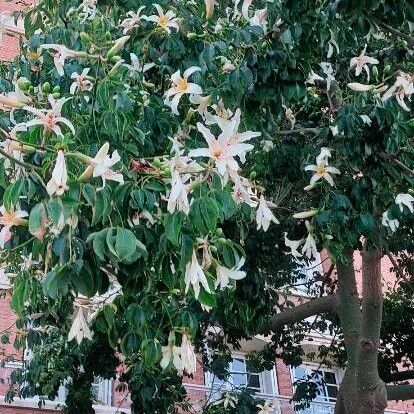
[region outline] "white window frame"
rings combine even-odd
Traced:
[[[207,371],[205,373],[205,383],[208,388],[212,390],[212,394],[216,393],[221,395],[222,392],[234,390],[233,389],[234,380],[232,378],[232,374],[240,374],[248,376],[249,372],[247,372],[247,355],[242,353],[235,353],[231,355],[232,359],[243,359],[246,367],[246,372],[233,371],[232,369],[229,369],[229,377],[224,381],[223,385],[219,388],[214,386],[214,382],[215,374]],[[248,388],[255,393],[253,394],[258,396],[265,395],[274,397],[278,395],[278,385],[276,377],[277,376],[274,363],[272,369],[268,371],[263,371],[255,374],[259,374],[260,390],[259,392],[252,388]],[[264,388],[263,373],[270,372],[271,384],[271,393],[264,392]],[[232,361],[229,368],[233,368],[231,367]]]
[[[314,371],[319,371],[333,373],[335,376],[337,384],[338,391],[343,378],[343,369],[333,367],[329,368],[325,366],[314,363],[304,362],[301,366],[303,367],[307,375],[309,375]],[[317,404],[320,403],[335,404],[336,399],[332,398],[328,396],[327,397],[323,396],[317,396],[312,402]],[[295,377],[294,368],[290,367],[291,382],[293,389],[295,389],[294,382],[298,380]],[[321,384],[323,387],[327,395],[326,384]],[[335,385],[333,384],[327,384],[330,385]]]

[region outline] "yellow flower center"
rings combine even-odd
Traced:
[[[30,60],[35,60],[33,61],[39,60],[40,56],[40,54],[36,52],[35,52],[32,51],[27,53],[27,58]]]
[[[178,80],[177,85],[177,89],[181,92],[186,92],[188,88],[188,81],[186,79],[182,78]]]
[[[326,167],[322,165],[321,166],[317,166],[316,170],[316,174],[321,176],[326,173]]]
[[[217,159],[219,159],[222,155],[222,150],[219,148],[215,148],[213,151],[213,157]]]
[[[9,224],[7,225],[12,225],[14,223],[16,216],[15,212],[4,212],[2,219],[3,222]]]
[[[168,25],[169,21],[168,17],[165,15],[161,15],[163,16],[160,16],[158,23],[162,28],[166,27]]]

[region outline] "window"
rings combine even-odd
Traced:
[[[94,383],[92,383],[92,390],[93,394],[96,404],[103,405],[111,405],[112,401],[111,402],[112,392],[112,380],[107,380],[96,377]]]
[[[222,381],[212,373],[206,373],[206,382],[207,386],[211,387],[211,399],[216,399],[220,398],[222,393],[227,390],[233,390],[246,388],[254,393],[264,394],[272,396],[276,394],[275,387],[275,370],[258,372],[252,367],[244,356],[234,355],[228,369],[230,375]]]
[[[292,368],[292,379],[294,382],[307,379],[310,375],[312,377],[311,381],[315,383],[317,387],[317,396],[314,403],[312,403],[310,408],[295,411],[301,414],[314,414],[333,413],[332,406],[328,403],[334,403],[337,398],[340,380],[338,372],[332,369],[327,369],[314,366],[316,367],[304,365]]]

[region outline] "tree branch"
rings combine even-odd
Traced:
[[[405,172],[414,177],[414,170],[411,169],[400,161],[395,157],[385,153],[380,153],[379,156],[384,159],[389,161],[399,167]]]
[[[387,399],[389,400],[404,401],[414,399],[414,386],[412,385],[388,385],[386,386],[387,394]]]
[[[414,370],[407,370],[403,371],[395,372],[389,374],[383,379],[387,382],[391,382],[404,381],[412,379],[414,379]]]
[[[337,299],[336,295],[330,295],[317,298],[301,304],[292,308],[288,308],[270,319],[270,324],[272,329],[275,330],[282,326],[299,322],[309,317],[323,313],[335,311],[337,306]]]
[[[385,29],[391,33],[406,40],[408,44],[410,47],[414,47],[414,37],[400,31],[390,26],[384,22],[378,19],[375,19],[378,24]]]

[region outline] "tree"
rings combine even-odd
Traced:
[[[231,348],[259,333],[272,334],[272,344],[251,360],[265,368],[279,352],[287,363],[298,364],[303,354],[300,345],[307,317],[316,315],[337,324],[341,337],[335,351],[347,368],[335,411],[340,414],[383,413],[389,399],[409,399],[414,395],[410,385],[385,385],[384,378],[392,380],[401,358],[413,356],[409,339],[395,344],[395,314],[412,315],[412,306],[403,299],[412,297],[413,205],[413,128],[410,97],[414,94],[411,26],[414,10],[407,1],[281,1],[254,3],[250,1],[194,2],[110,2],[45,0],[24,13],[26,38],[19,57],[7,68],[2,83],[2,178],[1,242],[3,267],[14,276],[12,305],[25,332],[15,343],[28,346],[33,356],[14,377],[25,384],[21,394],[54,396],[62,382],[69,385],[66,412],[93,412],[90,385],[95,375],[110,378],[121,361],[125,368],[120,380],[129,386],[134,412],[155,413],[188,406],[179,375],[192,375],[196,369],[196,350],[206,368],[223,377]],[[308,262],[325,248],[335,266],[337,284],[332,278],[334,265],[325,277],[325,289],[309,286],[315,299],[296,305],[280,293],[282,287],[298,283],[297,261]],[[402,282],[383,306],[380,260],[389,254]],[[245,392],[225,408],[264,413],[267,402],[256,402]],[[361,251],[363,263],[362,301],[357,296],[352,252]],[[380,346],[389,344],[399,351],[378,359]],[[205,414],[223,410],[206,403]],[[381,344],[382,318],[387,328]],[[221,329],[212,334],[211,325]]]

